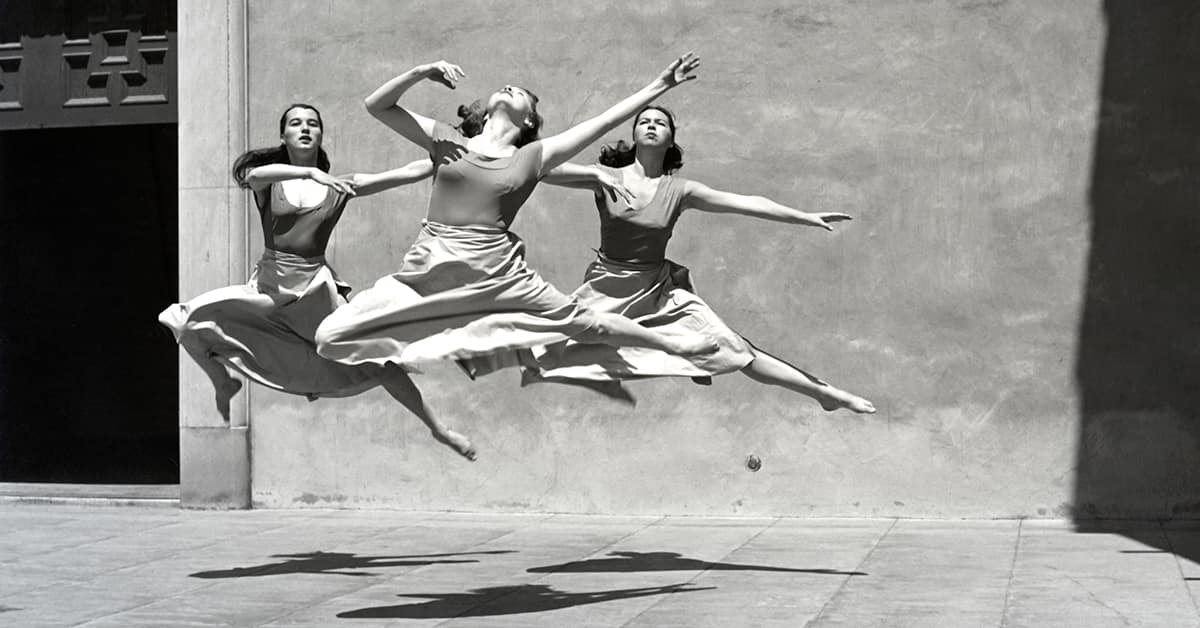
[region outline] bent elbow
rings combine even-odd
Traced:
[[[371,115],[375,116],[382,111],[387,109],[389,107],[379,100],[368,97],[363,102],[365,108]]]
[[[263,180],[263,178],[251,172],[239,183],[239,187],[257,192],[265,188],[269,185],[269,182]]]

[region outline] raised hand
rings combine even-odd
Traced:
[[[311,179],[317,182],[332,188],[339,192],[352,196],[356,196],[355,183],[351,178],[339,178],[317,169],[314,169]]]
[[[465,73],[460,66],[441,60],[427,65],[428,69],[425,75],[431,80],[440,83],[451,89],[455,89],[458,81],[465,77]]]
[[[689,52],[675,60],[659,75],[658,80],[665,84],[669,88],[674,87],[684,82],[698,78],[693,73],[700,63],[699,57],[694,54],[694,52]]]

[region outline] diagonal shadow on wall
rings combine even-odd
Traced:
[[[1163,519],[1200,517],[1200,82],[1200,4],[1190,0],[1105,0],[1104,8],[1108,26],[1091,183],[1091,237],[1076,366],[1081,401],[1074,517],[1083,530],[1098,520],[1112,518]],[[1137,539],[1169,550],[1167,536],[1151,534]]]

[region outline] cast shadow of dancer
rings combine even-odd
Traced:
[[[1073,515],[1081,531],[1111,531],[1194,560],[1200,560],[1200,543],[1195,536],[1171,539],[1172,533],[1155,526],[1138,531],[1095,523],[1099,518],[1155,520],[1196,517],[1200,512],[1200,465],[1196,465],[1196,446],[1200,439],[1200,282],[1195,278],[1200,265],[1200,46],[1200,5],[1192,0],[1104,0],[1104,11],[1108,27],[1091,177],[1091,235],[1076,364],[1080,409]]]
[[[236,567],[225,570],[206,571],[189,574],[189,577],[208,579],[251,577],[303,573],[355,576],[372,576],[377,574],[365,571],[348,571],[368,568],[425,566],[439,564],[478,563],[473,559],[436,560],[454,557],[513,553],[514,549],[478,552],[390,556],[360,556],[353,553],[325,552],[320,551],[305,553],[272,555],[271,558],[283,558],[289,560],[247,567]]]
[[[400,597],[423,598],[431,601],[419,603],[365,608],[337,614],[338,618],[400,618],[419,619],[494,616],[550,611],[574,606],[657,595],[711,590],[717,587],[700,587],[684,583],[663,586],[573,593],[556,590],[549,585],[531,584],[473,589],[466,593],[429,593],[401,594]]]
[[[853,571],[844,571],[820,568],[814,569],[801,569],[744,564],[716,563],[684,557],[680,553],[668,552],[637,552],[615,551],[608,554],[617,558],[598,558],[527,569],[528,573],[600,573],[625,572],[730,570],[728,571],[757,571],[857,576],[869,575],[865,572]]]

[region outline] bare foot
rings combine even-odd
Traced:
[[[442,428],[442,431],[431,429],[432,436],[439,442],[448,446],[467,459],[474,462],[477,458],[477,453],[467,437],[448,428]]]
[[[844,408],[860,414],[874,414],[877,410],[870,401],[831,386],[825,386],[822,390],[823,394],[818,400],[822,408],[827,411],[833,411]]]
[[[230,422],[230,411],[231,399],[240,391],[243,386],[242,382],[237,379],[229,376],[222,385],[214,384],[215,390],[215,400],[218,411],[221,415],[226,423]]]
[[[669,352],[685,357],[697,356],[715,352],[719,347],[716,341],[705,335],[693,335],[689,336],[674,337],[669,339]]]

